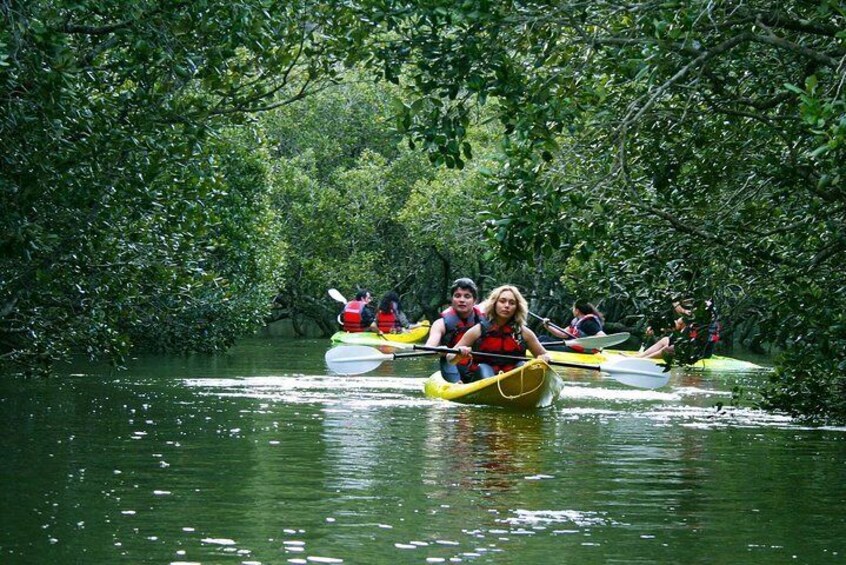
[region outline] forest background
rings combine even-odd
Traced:
[[[449,281],[461,275],[476,278],[485,290],[507,281],[527,289],[533,310],[563,323],[576,296],[599,303],[614,330],[669,326],[673,298],[716,299],[724,322],[724,348],[736,344],[778,352],[777,370],[758,398],[761,405],[818,422],[846,422],[846,287],[843,274],[846,221],[846,9],[841,1],[750,1],[529,2],[358,0],[328,1],[8,0],[0,3],[0,140],[0,358],[6,371],[47,374],[54,363],[80,353],[121,363],[129,351],[220,351],[275,316],[289,316],[299,332],[309,323],[332,333],[338,308],[326,295],[326,288],[399,290],[409,314],[433,318],[446,299]]]

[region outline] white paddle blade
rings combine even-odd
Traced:
[[[354,345],[333,348],[327,351],[325,355],[325,361],[329,370],[337,374],[348,375],[362,374],[374,370],[386,360],[394,358],[393,356],[381,353],[371,347]]]
[[[565,341],[566,345],[571,347],[577,345],[589,349],[602,349],[625,342],[630,336],[630,332],[621,332],[602,336],[589,336]]]
[[[670,376],[669,373],[662,376],[647,376],[639,374],[627,373],[615,373],[610,375],[612,379],[628,386],[645,389],[656,389],[668,384]]]
[[[329,288],[328,291],[329,296],[336,301],[345,304],[348,302],[344,296],[335,288]]]
[[[636,358],[627,358],[612,361],[608,363],[600,365],[600,370],[609,374],[617,381],[632,387],[651,389],[659,388],[667,384],[671,374],[664,371],[662,366],[656,364],[651,360]]]

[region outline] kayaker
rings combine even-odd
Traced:
[[[389,291],[384,295],[379,304],[376,314],[376,324],[379,331],[383,333],[401,333],[404,329],[408,329],[410,325],[406,315],[401,309],[399,295],[394,291]]]
[[[593,304],[584,299],[580,299],[575,301],[572,307],[573,318],[569,326],[563,330],[551,324],[549,318],[543,318],[542,323],[544,329],[556,337],[552,338],[540,337],[541,342],[563,339],[567,340],[598,335],[605,335],[603,330],[604,316]],[[584,348],[578,346],[572,347],[562,345],[558,346],[550,346],[550,350],[584,352]]]
[[[443,311],[440,318],[432,324],[427,341],[426,346],[435,347],[440,346],[453,347],[462,337],[466,331],[480,322],[483,317],[483,312],[475,305],[478,298],[478,290],[473,280],[469,278],[459,278],[454,281],[450,289],[451,299],[451,306]],[[447,382],[460,382],[467,373],[469,366],[469,359],[466,363],[451,364],[442,356],[440,362],[440,368],[443,377]]]
[[[470,361],[467,377],[462,377],[462,382],[469,382],[493,376],[501,372],[508,371],[526,362],[487,356],[484,353],[523,357],[529,349],[534,356],[548,362],[550,358],[546,350],[532,330],[527,327],[526,322],[528,310],[528,304],[517,288],[511,285],[503,285],[493,290],[485,302],[485,319],[468,330],[455,347],[461,353],[447,355],[447,360],[455,364]]]
[[[712,357],[715,344],[719,341],[719,337],[721,326],[716,308],[712,299],[707,299],[704,304],[706,312],[710,319],[705,332],[702,331],[704,324],[688,323],[686,319],[693,317],[692,309],[679,302],[673,303],[675,313],[680,315],[674,322],[674,334],[663,337],[647,349],[636,356],[643,358],[657,358],[673,354],[675,345],[679,336],[694,341],[703,341],[701,352],[695,352],[695,356],[698,360]],[[647,328],[647,333],[651,333],[651,328]]]
[[[370,305],[372,299],[372,295],[368,289],[361,289],[356,294],[354,299],[346,304],[341,315],[341,320],[344,331],[352,333],[368,331],[375,331],[375,313],[373,309]]]

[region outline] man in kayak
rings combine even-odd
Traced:
[[[346,304],[340,318],[345,332],[353,332],[376,331],[374,326],[375,312],[370,305],[372,298],[370,291],[366,289],[362,289],[357,292],[354,299]]]
[[[481,310],[476,306],[478,291],[474,281],[468,278],[459,278],[453,282],[450,290],[451,296],[451,306],[442,312],[440,318],[431,326],[426,346],[435,347],[439,346],[452,347],[458,342],[467,330],[480,322],[483,317]],[[454,383],[462,380],[467,374],[469,362],[452,365],[442,356],[440,362],[441,373],[446,381]]]

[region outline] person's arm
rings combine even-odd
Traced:
[[[365,329],[365,331],[370,331],[374,332],[381,333],[376,323],[376,312],[367,306],[365,306],[361,312],[361,319],[362,325]]]
[[[472,346],[481,336],[481,324],[476,324],[466,332],[455,346],[454,348],[460,350],[460,353],[456,354],[447,354],[446,359],[452,364],[456,364],[472,356]]]
[[[554,336],[563,339],[574,339],[574,336],[565,331],[560,330],[553,326],[548,318],[544,318],[542,323],[545,330]]]
[[[425,344],[428,347],[436,347],[441,345],[441,341],[446,330],[444,321],[442,318],[437,320],[431,325],[427,340]]]
[[[403,328],[407,328],[410,326],[409,321],[405,313],[401,311],[397,311],[397,318],[400,324]]]
[[[529,328],[524,326],[522,330],[522,336],[528,347],[528,348],[536,358],[542,359],[546,362],[551,361],[550,356],[545,348],[538,339],[535,333]]]

